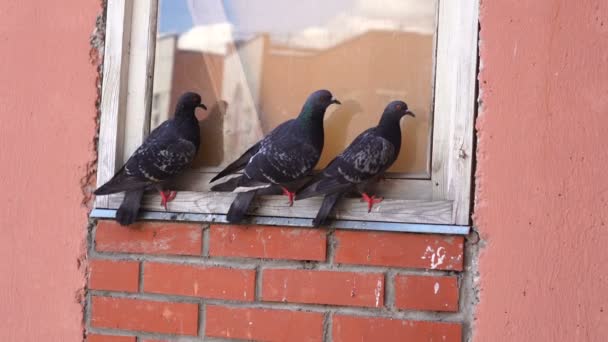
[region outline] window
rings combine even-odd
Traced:
[[[319,88],[328,88],[344,105],[328,109],[325,122],[326,142],[318,168],[322,168],[363,130],[376,124],[386,104],[395,99],[404,99],[417,115],[416,119],[406,118],[402,123],[403,146],[399,158],[386,176],[387,180],[377,184],[373,192],[385,197],[385,201],[368,215],[365,204],[355,199],[343,200],[336,210],[337,226],[367,227],[367,222],[390,222],[395,229],[406,230],[409,224],[469,225],[469,212],[477,46],[477,1],[389,0],[342,0],[329,3],[321,0],[208,1],[198,0],[170,1],[141,0],[130,2],[108,1],[98,180],[99,185],[109,179],[141,142],[149,131],[171,116],[178,96],[185,90],[198,91],[209,108],[201,125],[202,141],[199,154],[192,168],[171,185],[181,193],[170,205],[170,211],[205,219],[222,219],[234,196],[230,193],[209,192],[208,180],[279,123],[296,116],[307,94]],[[259,218],[287,217],[287,223],[301,224],[316,214],[321,199],[303,200],[288,208],[285,198],[269,196],[260,199],[251,213]],[[120,203],[121,194],[97,198],[96,209],[116,209]],[[151,212],[160,211],[158,195],[150,194],[145,198],[142,208]]]

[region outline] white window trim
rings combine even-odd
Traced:
[[[399,191],[399,199],[387,199],[368,215],[365,204],[355,199],[341,201],[335,212],[335,219],[363,223],[371,221],[414,224],[469,225],[470,214],[477,51],[478,17],[478,0],[465,0],[455,1],[439,0],[437,36],[431,171],[431,179],[410,179],[390,180],[378,186],[389,192]],[[151,103],[158,0],[108,0],[101,109],[97,182],[98,186],[109,180],[147,135],[149,128]],[[210,217],[221,221],[235,195],[230,193],[180,191],[170,206],[170,212]],[[321,197],[298,201],[292,208],[287,205],[285,198],[277,196],[259,198],[250,212],[254,215],[265,217],[286,217],[296,221],[314,217],[319,207]],[[96,197],[95,207],[98,210],[118,208],[122,200],[122,194]],[[142,211],[161,211],[158,193],[144,196]],[[207,182],[208,174],[192,171],[181,178],[198,183]]]

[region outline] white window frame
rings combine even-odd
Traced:
[[[354,199],[342,200],[335,210],[336,227],[371,229],[381,223],[393,230],[412,230],[412,225],[469,226],[470,213],[476,77],[478,20],[478,0],[438,0],[433,126],[430,179],[390,179],[379,185],[389,196],[368,215],[366,204]],[[107,0],[107,11],[98,156],[97,186],[101,185],[110,179],[143,140],[149,132],[157,21],[158,0]],[[235,194],[229,193],[181,191],[170,205],[171,215],[149,215],[153,213],[162,214],[159,194],[149,194],[144,197],[141,208],[152,218],[176,218],[222,221]],[[298,201],[292,208],[288,206],[283,196],[269,196],[258,199],[250,212],[260,222],[279,222],[271,219],[278,217],[286,218],[280,224],[308,225],[318,210],[321,198]],[[106,217],[121,204],[123,194],[96,197],[93,216]],[[200,178],[203,174],[191,171],[181,178],[199,184],[207,181],[209,174]],[[390,191],[399,193],[398,200],[390,198]]]

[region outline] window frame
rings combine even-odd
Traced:
[[[344,199],[336,209],[336,227],[370,229],[372,225],[384,224],[392,230],[412,231],[412,225],[469,226],[470,218],[473,142],[477,66],[478,0],[445,1],[438,0],[436,50],[430,179],[391,179],[379,184],[380,190],[399,192],[399,199],[388,199],[368,215],[365,204],[355,199]],[[108,181],[149,133],[156,38],[158,0],[108,0],[102,86],[97,181],[98,186]],[[146,194],[142,203],[143,217],[225,222],[225,214],[235,194],[231,193],[180,191],[170,206],[171,213],[161,213],[159,194]],[[252,222],[281,222],[287,225],[310,225],[310,219],[316,215],[321,199],[317,198],[300,201],[290,208],[283,197],[268,196],[258,199],[254,204]],[[96,197],[92,217],[111,217],[122,201],[123,194]],[[180,177],[182,182],[207,182],[212,174],[193,170]]]

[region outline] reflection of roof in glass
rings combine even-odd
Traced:
[[[248,40],[262,33],[268,33],[273,42],[301,48],[318,49],[326,49],[369,31],[378,30],[404,32],[414,32],[432,34],[435,28],[435,0],[340,0],[332,3],[331,7],[321,0],[307,1],[263,0],[256,2],[256,6],[247,5],[247,1],[237,0],[228,2],[219,0],[210,1],[188,0],[188,7],[195,26],[180,36],[179,49],[202,51],[222,54],[226,53],[228,45],[236,40]],[[311,10],[316,2],[323,10],[323,14]]]
[[[228,45],[233,42],[232,26],[228,23],[219,23],[221,24],[204,25],[196,26],[181,35],[178,41],[178,48],[182,50],[187,50],[200,51],[224,55],[227,51]]]

